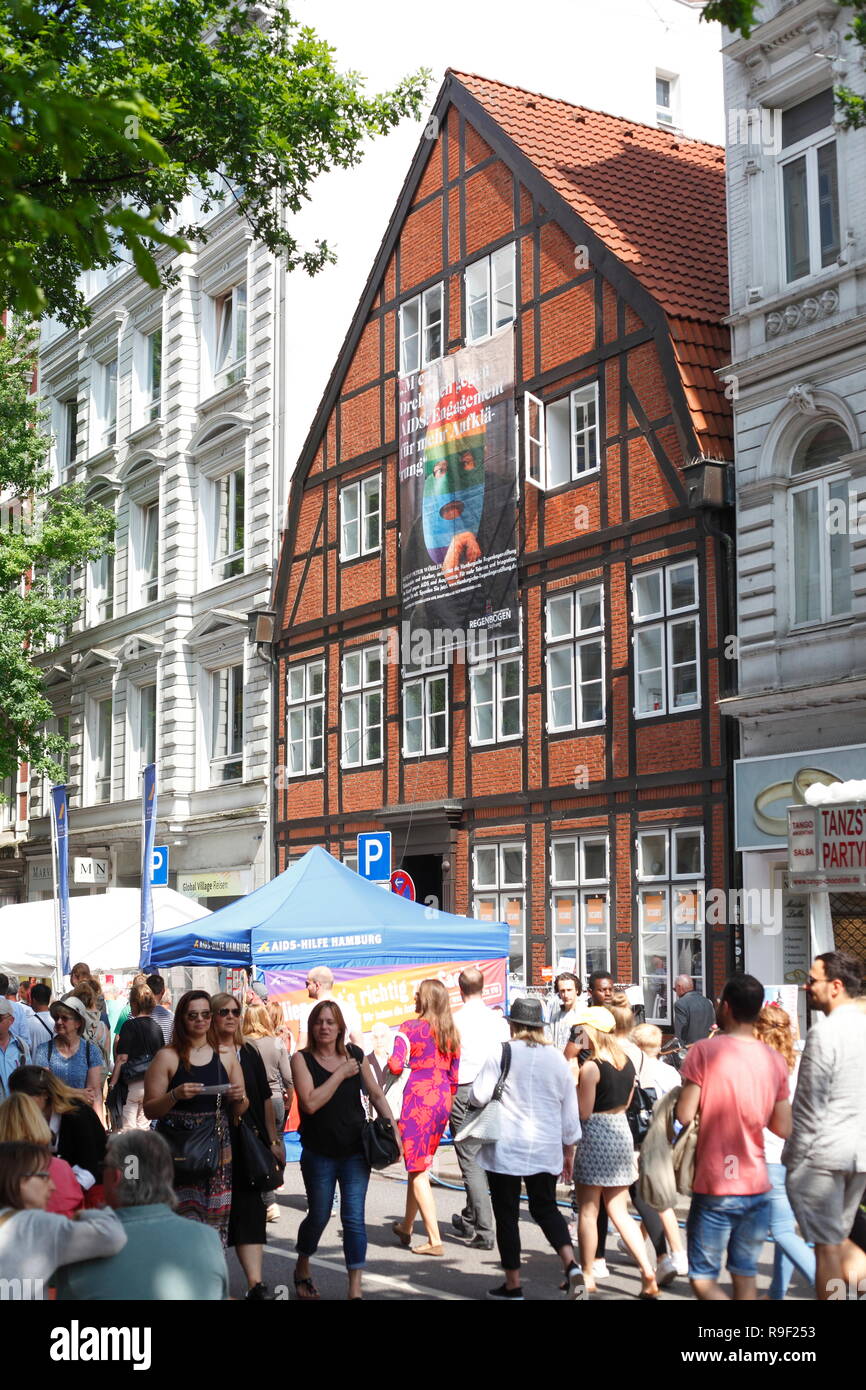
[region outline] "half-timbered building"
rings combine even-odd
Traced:
[[[732,855],[728,826],[730,721],[721,722],[716,701],[733,686],[730,594],[733,560],[727,503],[731,426],[725,383],[716,375],[728,359],[724,157],[715,147],[468,74],[448,73],[296,469],[276,580],[276,863],[280,869],[317,842],[353,865],[359,831],[391,829],[395,863],[412,873],[420,901],[510,923],[512,980],[539,985],[550,970],[610,968],[617,981],[642,985],[647,1018],[671,1023],[674,977],[685,972],[708,994],[719,989],[733,957],[733,934],[725,907]],[[510,326],[514,341],[519,634],[499,639],[480,656],[407,652],[402,604],[397,440],[400,377]]]

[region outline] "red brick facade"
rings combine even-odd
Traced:
[[[275,816],[278,868],[317,842],[341,858],[354,854],[359,831],[392,828],[395,866],[402,862],[453,912],[493,911],[492,898],[517,932],[518,903],[525,913],[526,979],[534,984],[568,955],[568,898],[572,893],[578,970],[599,962],[599,938],[585,939],[607,899],[611,971],[623,984],[643,979],[663,1023],[670,1017],[672,978],[708,966],[707,992],[718,990],[730,965],[730,929],[706,926],[704,947],[682,951],[699,931],[673,921],[676,896],[690,880],[726,890],[729,882],[728,747],[715,701],[729,681],[722,649],[731,619],[721,615],[729,558],[702,513],[689,508],[682,467],[702,452],[702,426],[709,411],[724,416],[710,368],[724,359],[709,353],[702,402],[686,391],[676,343],[682,335],[640,280],[531,168],[496,123],[496,109],[484,121],[462,82],[452,76],[439,99],[439,133],[421,149],[293,483],[290,518],[277,580],[278,632],[277,759],[287,767],[287,671],[324,660],[324,771],[279,777]],[[572,484],[545,493],[525,482],[521,441],[518,544],[522,624],[522,736],[488,746],[472,745],[468,666],[456,661],[448,670],[448,751],[427,757],[402,755],[403,675],[399,664],[385,664],[382,761],[354,771],[341,768],[341,663],[344,653],[395,631],[401,622],[396,447],[400,304],[432,284],[444,282],[445,353],[465,344],[465,266],[474,259],[511,242],[517,247],[516,390],[520,421],[525,390],[550,404],[583,384],[598,382],[600,467]],[[686,560],[696,561],[700,699],[696,708],[637,718],[632,578]],[[584,730],[549,732],[546,602],[594,584],[603,586],[604,723]],[[340,491],[354,481],[379,474],[382,481],[381,547],[365,558],[340,560]],[[570,838],[608,839],[607,874],[596,861],[557,894],[550,846]],[[637,833],[655,827],[666,830],[667,863],[651,881],[639,877]],[[496,845],[525,846],[522,884],[514,860],[496,862],[501,887],[484,893],[492,862],[477,870],[473,850]],[[695,314],[695,336],[725,337],[711,306]],[[695,838],[675,839],[673,830],[701,829],[704,864],[699,872]],[[659,927],[641,943],[640,928]],[[647,865],[661,842],[646,847]]]

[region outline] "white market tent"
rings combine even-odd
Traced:
[[[70,965],[83,959],[96,971],[122,972],[138,970],[140,957],[140,890],[136,888],[114,888],[102,894],[70,897]],[[55,903],[51,900],[0,907],[0,969],[15,975],[51,975],[55,969]],[[170,889],[157,887],[152,890],[155,934],[180,927],[189,922],[212,915],[201,904]]]

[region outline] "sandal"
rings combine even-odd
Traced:
[[[407,1233],[396,1220],[391,1226],[392,1232],[398,1236],[401,1244],[404,1248],[409,1248],[411,1244],[411,1233]]]
[[[319,1293],[312,1279],[308,1277],[304,1278],[299,1278],[296,1274],[293,1280],[297,1298],[301,1301],[314,1301],[319,1299]]]

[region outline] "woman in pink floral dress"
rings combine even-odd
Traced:
[[[459,1049],[459,1036],[452,1017],[447,990],[439,980],[431,979],[420,982],[415,998],[416,1018],[403,1022],[387,1066],[398,1076],[408,1064],[410,1075],[405,1088],[399,1125],[403,1142],[408,1185],[404,1223],[395,1222],[392,1228],[403,1244],[416,1254],[442,1256],[443,1250],[428,1171],[450,1116],[453,1096],[457,1088]],[[419,1211],[427,1234],[427,1243],[411,1247],[413,1225]]]

